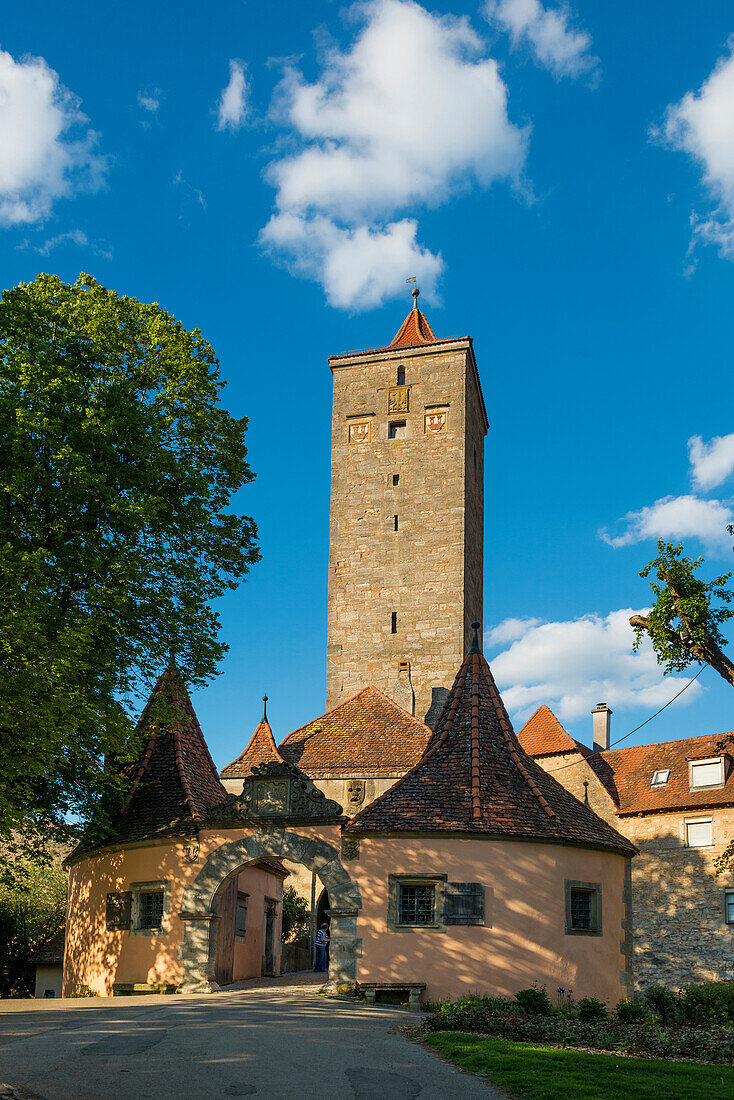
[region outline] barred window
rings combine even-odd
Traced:
[[[433,920],[435,887],[431,885],[401,885],[399,893],[399,924],[432,924]]]
[[[571,889],[571,925],[574,930],[591,930],[592,926],[592,906],[593,892],[588,890]]]
[[[163,891],[141,891],[138,900],[138,926],[142,929],[160,929],[162,925],[163,913]]]

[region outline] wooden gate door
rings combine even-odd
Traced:
[[[220,896],[218,910],[219,919],[217,931],[217,940],[215,964],[215,980],[220,986],[230,984],[233,980],[234,952],[237,899],[237,876],[225,888]]]

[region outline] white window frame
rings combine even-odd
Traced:
[[[659,787],[667,785],[669,781],[671,770],[670,768],[662,768],[654,771],[651,783],[651,787]],[[663,776],[665,778],[657,778]]]
[[[689,787],[691,791],[699,790],[714,789],[720,788],[724,786],[725,778],[724,759],[722,756],[708,758],[689,761]],[[713,765],[717,764],[719,768],[719,779],[713,782],[698,784],[694,784],[694,770],[699,767]]]
[[[685,847],[691,849],[700,849],[714,846],[713,823],[713,817],[698,817],[694,818],[684,818],[684,839]],[[710,840],[708,844],[691,844],[689,841],[689,826],[694,825],[702,825],[704,824],[709,825],[710,831]]]
[[[156,937],[168,935],[170,931],[170,913],[171,885],[170,881],[152,881],[150,882],[139,882],[130,884],[131,896],[131,918],[130,935],[142,937]],[[140,895],[149,892],[159,892],[163,894],[163,910],[160,928],[140,928]]]
[[[389,421],[388,426],[388,440],[395,440],[406,439],[408,436],[408,429],[407,420],[401,420]],[[394,430],[402,429],[402,434],[390,434]]]

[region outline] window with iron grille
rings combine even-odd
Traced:
[[[573,935],[602,935],[602,899],[601,884],[566,880],[565,886],[566,902],[565,933]]]
[[[435,889],[434,885],[400,885],[399,892],[398,923],[403,924],[416,925],[433,923]]]
[[[162,925],[164,896],[162,891],[140,891],[138,898],[138,925],[140,929],[160,929]]]

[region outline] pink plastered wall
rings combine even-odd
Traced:
[[[358,961],[358,981],[425,981],[427,1000],[475,992],[510,995],[537,982],[545,986],[552,997],[558,988],[572,989],[574,997],[595,996],[613,1004],[627,995],[620,978],[626,963],[620,951],[623,932],[625,858],[614,853],[518,841],[427,837],[361,838],[359,861],[348,865],[361,889],[363,907],[358,920],[358,935],[362,940],[362,956]],[[449,881],[482,883],[485,888],[486,925],[482,926],[450,926],[440,931],[387,931],[388,876],[392,874],[446,874]],[[565,883],[565,879],[602,884],[602,936],[569,935],[565,934]]]

